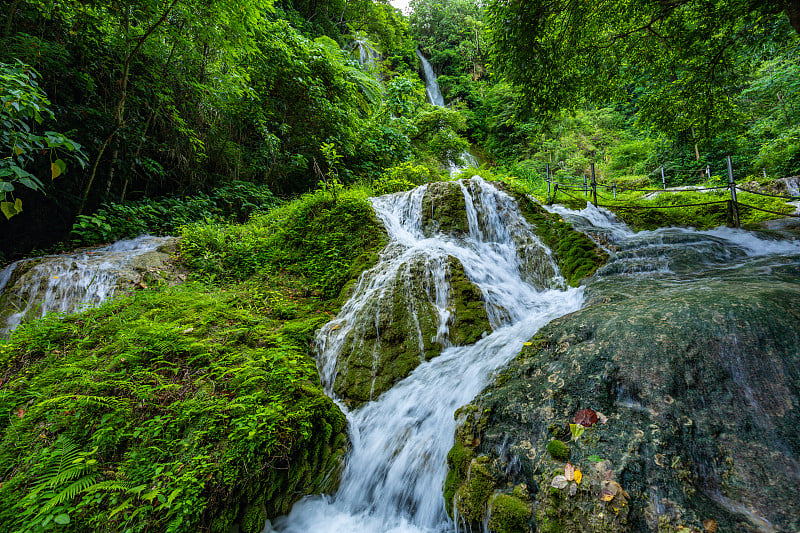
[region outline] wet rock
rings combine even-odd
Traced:
[[[771,277],[757,277],[747,268],[724,279],[681,282],[635,278],[619,284],[602,279],[589,286],[589,305],[544,327],[483,393],[461,411],[456,438],[446,497],[457,497],[468,480],[463,473],[463,463],[478,464],[491,475],[492,494],[509,494],[509,487],[523,483],[532,490],[527,503],[534,510],[525,531],[659,531],[702,530],[711,518],[721,531],[799,531],[800,523],[795,510],[800,480],[800,433],[800,277],[793,274],[796,264],[770,269]],[[570,440],[570,462],[583,473],[581,483],[561,489],[552,486],[553,478],[564,473],[563,457],[553,458],[547,444],[556,439]],[[607,422],[593,424],[576,437],[568,428],[577,412],[588,407],[603,414]],[[482,514],[473,512],[467,518],[477,524],[486,518],[486,505]]]
[[[492,330],[479,289],[468,279],[460,262],[455,257],[447,257],[439,261],[431,262],[416,260],[403,266],[392,281],[363,307],[353,329],[349,332],[337,361],[334,391],[349,404],[354,406],[377,397],[407,375],[422,362],[437,356],[448,346],[471,344]],[[439,268],[445,271],[450,290],[444,295],[437,295],[433,277]]]

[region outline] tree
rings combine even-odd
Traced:
[[[740,118],[734,97],[742,90],[751,67],[746,57],[748,53],[769,39],[798,2],[793,0],[784,4],[743,0],[667,0],[655,2],[648,0],[601,0],[589,3],[576,0],[555,0],[551,2],[511,2],[491,0],[488,7],[496,64],[520,89],[525,107],[541,115],[576,106],[586,98],[599,101],[632,99],[644,124],[669,135],[693,129],[698,137],[709,138]]]

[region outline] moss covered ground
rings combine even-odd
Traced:
[[[265,518],[285,513],[303,494],[333,491],[347,444],[345,416],[323,392],[309,348],[313,333],[339,309],[350,282],[374,262],[386,239],[363,191],[342,193],[337,202],[323,193],[310,194],[241,225],[206,224],[184,228],[180,254],[194,280],[177,287],[155,286],[74,316],[47,318],[21,326],[0,348],[0,531],[228,531],[236,523],[243,532],[261,531]]]

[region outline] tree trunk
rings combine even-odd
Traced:
[[[800,0],[786,0],[786,9],[787,15],[792,26],[799,35],[800,33]]]
[[[3,35],[4,37],[8,37],[10,34],[16,12],[21,0],[15,0],[14,2],[8,11],[8,15]]]
[[[143,44],[147,39],[166,19],[169,14],[174,8],[178,4],[179,0],[173,0],[165,10],[161,17],[138,39],[135,46],[131,52],[127,54],[123,66],[123,73],[121,83],[121,93],[115,111],[115,128],[104,142],[94,162],[87,186],[84,190],[80,206],[76,215],[81,215],[87,202],[100,160],[109,143],[120,129],[124,126],[124,115],[131,62]]]

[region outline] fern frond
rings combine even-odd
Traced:
[[[85,476],[73,482],[43,505],[39,514],[42,515],[55,507],[73,499],[92,485],[95,482],[96,474]]]
[[[125,482],[114,480],[109,480],[96,483],[87,488],[82,492],[85,494],[92,494],[101,491],[111,492],[116,491],[123,492],[129,490],[132,484],[129,482]]]
[[[83,476],[92,469],[91,465],[83,464],[77,464],[60,472],[50,481],[49,485],[53,487],[57,487],[69,481]]]

